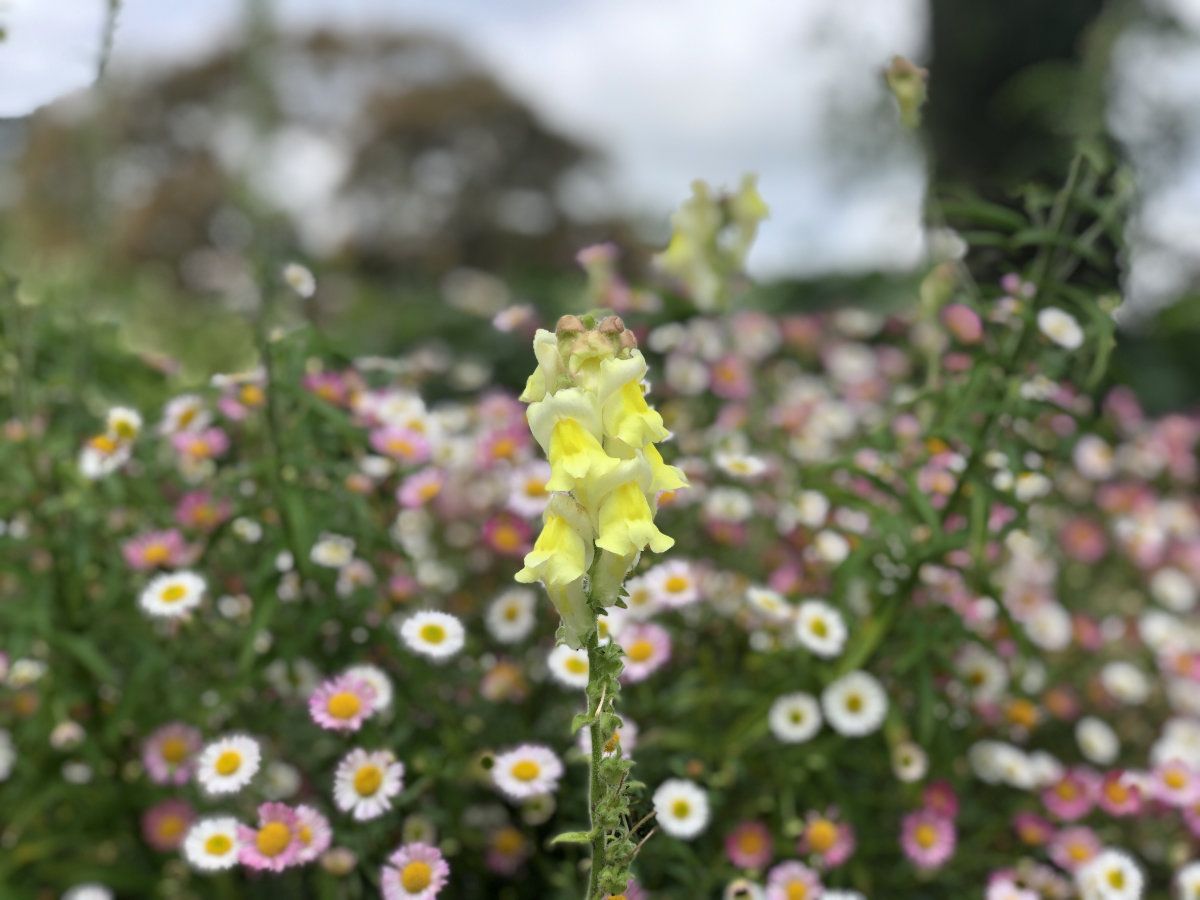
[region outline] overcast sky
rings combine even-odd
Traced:
[[[732,187],[744,171],[757,171],[773,214],[752,261],[762,275],[909,265],[920,256],[921,163],[915,151],[896,146],[834,150],[829,137],[843,122],[851,131],[861,119],[877,126],[883,97],[879,72],[894,53],[920,57],[927,29],[926,0],[809,0],[797,4],[767,0],[571,0],[276,0],[275,9],[288,26],[331,24],[350,29],[420,26],[446,31],[470,47],[494,69],[497,76],[555,126],[600,148],[611,162],[608,192],[592,199],[663,222],[697,176]],[[13,116],[91,82],[108,4],[101,0],[0,0],[0,21],[7,19],[10,41],[0,45],[0,115]],[[117,71],[201,56],[236,31],[244,0],[123,0],[111,64]]]
[[[274,0],[280,20],[290,26],[334,25],[348,29],[422,26],[447,32],[475,51],[507,85],[557,127],[600,148],[612,163],[604,202],[663,223],[696,176],[732,186],[742,171],[757,171],[773,213],[751,263],[758,274],[803,273],[908,265],[919,259],[923,163],[897,132],[888,130],[878,71],[894,53],[924,59],[928,24],[926,0],[593,0]],[[1113,131],[1130,146],[1142,180],[1143,200],[1129,290],[1143,307],[1162,302],[1200,273],[1200,0],[1148,0],[1179,24],[1171,36],[1134,28],[1114,54],[1117,89],[1109,112]],[[0,116],[21,115],[63,93],[86,86],[94,77],[107,0],[0,0],[0,23],[8,26],[9,40],[0,44]],[[130,70],[199,57],[235,33],[245,0],[123,0],[112,59],[115,70]],[[1172,116],[1178,124],[1165,156],[1160,131]]]

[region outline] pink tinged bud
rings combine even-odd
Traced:
[[[972,308],[964,304],[956,303],[944,307],[941,313],[942,324],[953,337],[962,344],[971,345],[979,343],[982,339],[983,333],[982,319]]]

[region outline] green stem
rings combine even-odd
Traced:
[[[603,689],[601,682],[602,663],[600,659],[598,629],[593,629],[586,644],[589,666],[589,683],[586,701],[588,705],[586,712],[590,720],[589,729],[591,744],[589,767],[589,821],[591,837],[592,856],[587,895],[588,900],[601,897],[600,874],[606,864],[606,833],[598,811],[605,787],[601,775],[601,765],[606,742],[599,709],[592,704],[602,705]]]

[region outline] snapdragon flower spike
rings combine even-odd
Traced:
[[[592,573],[591,595],[607,606],[618,601],[620,583],[645,549],[663,553],[675,543],[654,524],[658,493],[687,486],[682,471],[665,463],[655,444],[670,436],[659,413],[648,404],[643,383],[648,366],[620,319],[611,316],[598,322],[566,315],[553,333],[540,329],[533,342],[538,367],[528,380],[522,400],[529,404],[527,416],[531,432],[547,456],[551,470],[545,489],[553,494],[545,512],[543,530],[516,577],[520,582],[542,581],[562,616],[566,642],[579,648],[594,626],[594,614],[587,607],[583,576]]]

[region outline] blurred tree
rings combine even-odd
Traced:
[[[261,20],[247,32],[246,42],[200,62],[150,78],[112,82],[88,100],[47,108],[30,122],[14,219],[37,247],[106,252],[110,265],[162,263],[190,289],[221,290],[239,278],[223,268],[265,220],[274,223],[278,243],[384,275],[399,272],[438,275],[462,266],[563,268],[578,247],[617,226],[588,227],[574,220],[561,202],[563,179],[596,159],[592,151],[551,130],[453,42],[426,34],[265,36]]]

